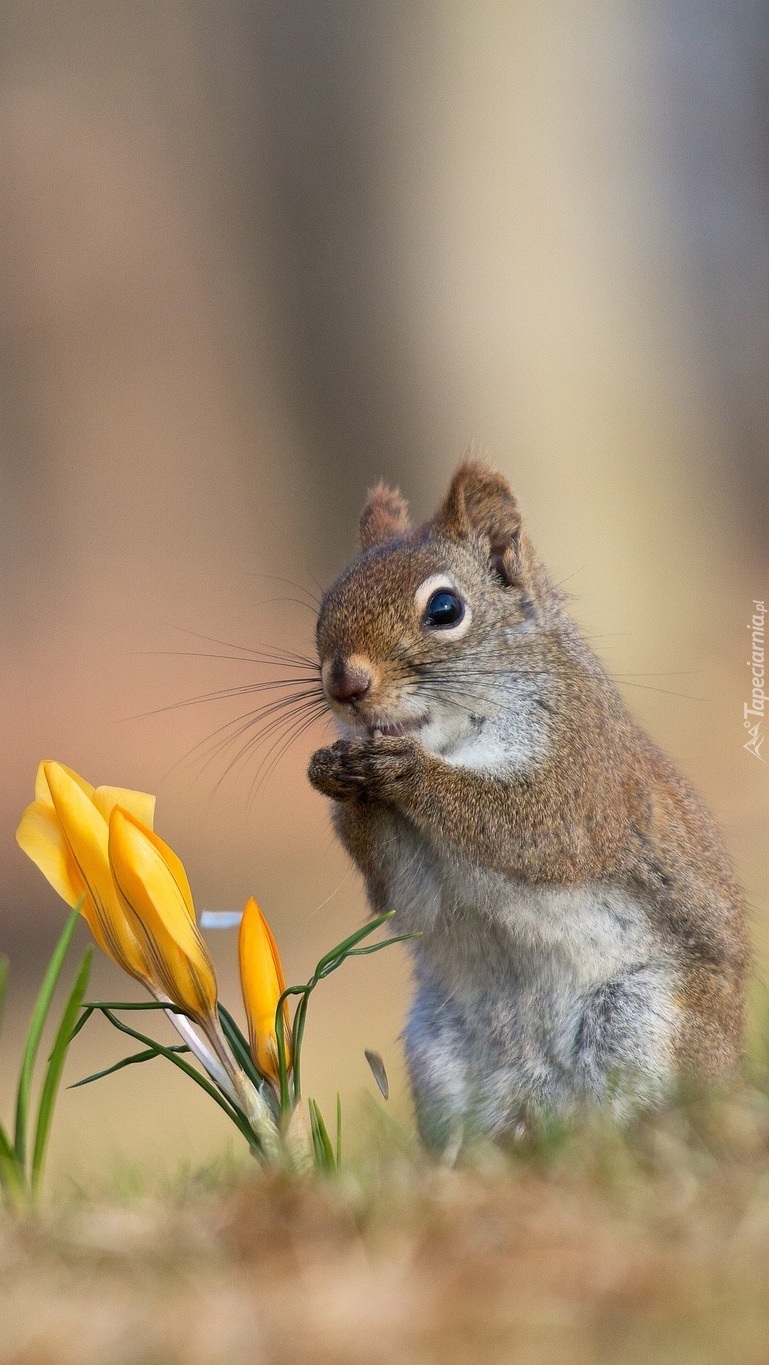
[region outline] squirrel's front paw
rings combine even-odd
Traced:
[[[418,774],[422,759],[420,747],[409,737],[387,737],[379,735],[371,739],[346,741],[342,739],[331,746],[317,751],[312,757],[308,773],[311,784],[325,795],[340,801],[349,801],[364,797],[374,797],[380,799],[395,799]]]

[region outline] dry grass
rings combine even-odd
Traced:
[[[744,1365],[769,1361],[769,1104],[757,1088],[718,1103],[685,1105],[623,1137],[599,1120],[570,1133],[552,1133],[523,1153],[479,1153],[462,1168],[448,1169],[421,1158],[393,1129],[370,1141],[368,1159],[335,1182],[296,1182],[232,1172],[163,1192],[80,1196],[35,1222],[0,1222],[0,1362],[8,1365],[269,1365],[504,1362],[582,1363],[739,1361]]]

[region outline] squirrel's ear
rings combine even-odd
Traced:
[[[463,539],[477,532],[489,539],[491,567],[509,584],[519,581],[522,564],[522,519],[516,498],[505,478],[480,460],[466,460],[456,471],[438,517],[446,532],[453,538]]]
[[[398,490],[393,490],[382,482],[370,490],[360,516],[359,527],[359,539],[362,550],[367,550],[373,546],[398,536],[407,530],[409,526],[407,503],[401,496]]]

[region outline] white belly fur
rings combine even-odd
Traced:
[[[413,950],[418,987],[406,1035],[406,1046],[421,1126],[427,1137],[446,1137],[448,1120],[495,1132],[516,1126],[517,1115],[532,1108],[570,1111],[581,1101],[614,1089],[615,1107],[623,1111],[664,1092],[671,1079],[678,1012],[675,1002],[676,971],[648,923],[642,904],[617,885],[598,882],[567,888],[538,887],[437,855],[405,822],[394,821],[388,839],[389,904],[396,910],[393,932],[420,931]],[[624,1089],[616,1084],[618,1069],[627,1077]]]

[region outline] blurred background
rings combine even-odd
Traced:
[[[200,908],[237,908],[254,892],[272,922],[290,980],[305,980],[318,956],[363,920],[363,888],[331,835],[326,805],[304,779],[308,756],[328,734],[321,723],[300,736],[266,777],[260,752],[207,748],[211,734],[255,705],[247,695],[179,707],[186,699],[275,677],[269,668],[220,656],[269,647],[312,653],[314,598],[351,556],[357,512],[368,486],[382,476],[402,486],[417,518],[430,514],[469,439],[476,438],[517,488],[536,544],[637,715],[701,790],[721,822],[750,900],[759,977],[769,948],[768,765],[744,751],[743,704],[749,697],[746,629],[754,600],[769,598],[769,12],[765,4],[655,3],[395,3],[391,0],[120,4],[2,0],[0,11],[0,429],[4,783],[0,792],[1,948],[11,955],[12,983],[0,1057],[0,1099],[7,1118],[24,1017],[64,918],[64,906],[13,842],[40,757],[59,758],[92,780],[158,792],[157,828],[185,860]],[[88,1180],[130,1158],[172,1166],[222,1150],[226,1128],[189,1083],[158,1061],[64,1096],[53,1143],[60,1179]],[[340,1085],[350,1113],[372,1086],[362,1048],[380,1050],[394,1079],[396,1113],[409,1114],[398,1041],[408,994],[408,961],[399,949],[345,967],[313,1000],[305,1064],[310,1090],[326,1105]],[[94,1026],[71,1051],[69,1081],[121,1055],[121,1039]],[[234,933],[212,937],[225,999],[237,1001]],[[98,962],[93,992],[132,993],[115,967]]]

